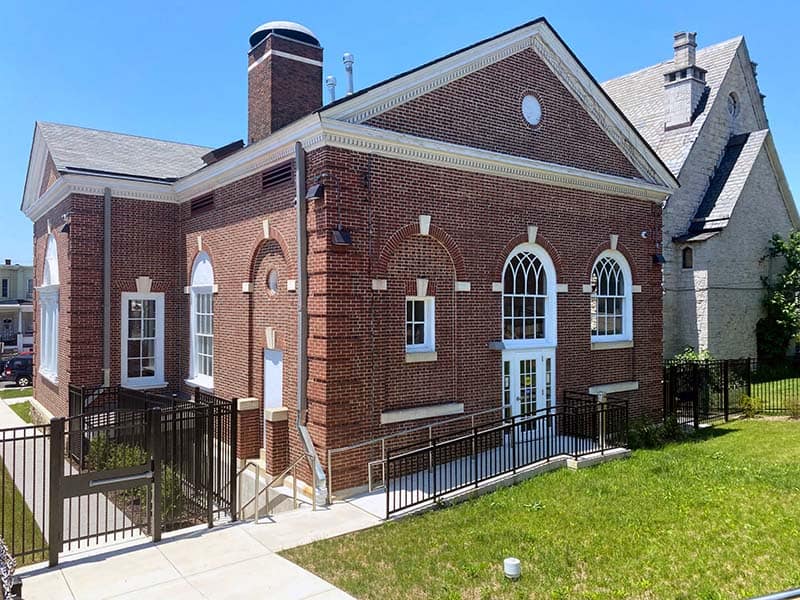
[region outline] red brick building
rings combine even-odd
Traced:
[[[250,38],[248,141],[218,150],[37,122],[22,209],[35,223],[37,403],[43,412],[67,413],[67,383],[189,390],[197,385],[225,398],[244,398],[239,446],[241,457],[253,456],[266,446],[268,468],[274,473],[306,449],[314,449],[324,464],[325,451],[441,418],[509,404],[520,414],[558,402],[563,389],[628,396],[634,416],[661,411],[661,205],[677,182],[546,21],[539,19],[322,106],[322,49],[311,31],[292,23],[271,23],[258,28]],[[365,454],[343,467],[334,489],[364,483]]]

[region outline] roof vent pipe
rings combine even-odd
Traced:
[[[337,82],[335,77],[331,75],[326,77],[326,87],[328,88],[329,96],[329,101],[334,102],[336,98],[336,88]]]
[[[346,52],[343,56],[343,61],[347,75],[347,95],[352,95],[354,90],[353,77],[353,69],[354,57],[352,53]]]

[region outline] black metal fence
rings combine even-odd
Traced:
[[[0,450],[4,463],[2,472],[3,500],[0,510],[2,533],[16,559],[29,563],[47,558],[56,565],[59,552],[144,534],[160,540],[161,532],[206,522],[210,526],[225,513],[236,519],[236,404],[199,392],[189,399],[170,394],[150,394],[118,387],[92,388],[69,386],[69,417],[52,419],[49,424],[0,430]]]
[[[606,398],[600,403],[594,395],[566,392],[560,404],[531,415],[513,416],[464,430],[441,440],[436,439],[389,452],[386,461],[386,517],[426,502],[435,502],[446,494],[478,485],[482,482],[540,462],[548,462],[557,457],[578,457],[624,447],[627,443],[628,407],[626,400]]]
[[[761,361],[756,359],[747,358],[732,360],[671,361],[664,364],[664,418],[676,418],[679,423],[699,427],[717,422],[729,420],[732,416],[755,413],[800,415],[800,361],[793,358],[776,361]]]

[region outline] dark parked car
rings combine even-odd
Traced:
[[[17,385],[22,387],[31,385],[33,378],[33,358],[31,354],[15,356],[8,360],[3,370],[4,380],[9,381],[14,381]]]

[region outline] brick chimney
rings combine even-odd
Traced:
[[[706,89],[705,77],[707,72],[696,65],[696,32],[679,32],[674,34],[674,56],[673,63],[664,75],[664,86],[665,126],[666,130],[687,126],[692,122],[696,111]]]
[[[313,112],[322,106],[322,65],[323,51],[315,35],[308,29],[299,24],[285,21],[273,21],[260,26],[250,35],[250,49],[248,53],[248,143],[256,142],[268,136],[277,130]]]

